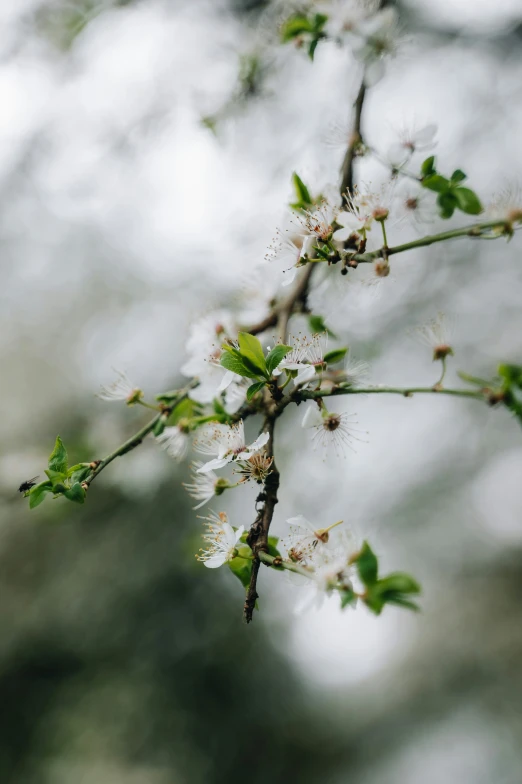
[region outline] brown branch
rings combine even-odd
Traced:
[[[341,194],[352,193],[354,185],[354,160],[357,154],[357,150],[362,141],[361,130],[362,112],[366,91],[364,81],[360,87],[354,106],[354,123],[349,145],[342,165],[342,174],[340,190]]]
[[[260,563],[259,554],[268,552],[268,536],[278,498],[280,475],[275,463],[274,454],[274,435],[276,422],[286,406],[284,400],[277,404],[266,395],[265,404],[267,412],[262,431],[270,433],[266,448],[267,456],[273,458],[272,470],[265,481],[263,491],[258,497],[258,502],[262,504],[250,529],[247,540],[254,554],[253,567],[244,607],[244,617],[247,623],[251,622],[258,597],[257,582]],[[307,311],[307,298],[311,279],[315,265],[310,262],[305,269],[289,297],[273,308],[266,318],[251,327],[248,331],[252,334],[258,334],[273,326],[277,327],[279,339],[284,343],[287,339],[288,323],[293,313]],[[340,191],[341,195],[353,189],[354,171],[354,164],[357,148],[361,141],[361,126],[362,112],[366,89],[362,82],[354,107],[355,111],[353,131],[343,164]]]
[[[268,552],[268,535],[274,512],[275,506],[278,502],[278,494],[280,475],[274,460],[271,472],[265,481],[263,491],[257,499],[263,504],[258,513],[256,519],[251,527],[247,538],[247,542],[251,548],[255,557],[244,607],[244,616],[247,623],[252,621],[253,614],[258,596],[257,589],[257,579],[260,563],[259,556],[260,552]],[[270,437],[266,447],[267,457],[274,457],[274,437],[275,423],[278,415],[275,411],[267,416],[264,425],[264,430],[269,433]]]

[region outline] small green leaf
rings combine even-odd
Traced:
[[[419,584],[409,574],[397,572],[398,573],[393,573],[384,578],[380,579],[377,584],[381,592],[385,593],[385,592],[390,591],[400,593],[410,593],[417,594],[421,591]]]
[[[249,378],[258,378],[260,372],[254,372],[247,368],[241,357],[231,352],[223,352],[220,359],[220,363],[222,367],[235,373],[235,374]]]
[[[450,184],[448,179],[439,174],[432,174],[428,176],[423,178],[421,182],[422,186],[438,193],[444,193],[449,189]]]
[[[311,41],[308,48],[308,53],[309,57],[313,62],[314,58],[315,52],[319,42],[320,38],[321,37],[314,37]]]
[[[291,346],[284,345],[282,344],[278,344],[270,351],[266,358],[266,366],[268,374],[272,375],[273,371],[277,368],[286,355],[292,350]]]
[[[430,156],[422,163],[421,168],[421,173],[423,178],[424,178],[436,173],[435,165],[435,156]]]
[[[227,563],[231,571],[240,581],[247,591],[248,590],[252,569],[252,560],[240,557],[236,557]]]
[[[45,498],[46,494],[52,491],[51,483],[46,481],[34,486],[31,490],[29,494],[29,505],[30,509],[37,507]]]
[[[515,384],[517,386],[522,387],[522,366],[512,364],[504,363],[498,366],[498,373],[501,378],[508,382],[509,385]]]
[[[247,390],[246,396],[248,401],[250,402],[256,393],[257,393],[263,389],[266,383],[265,381],[260,381],[262,382],[257,382],[251,385]]]
[[[253,371],[257,369],[258,374],[265,375],[267,371],[265,358],[261,344],[257,337],[245,332],[240,332],[238,336],[240,353],[244,364]]]
[[[459,187],[452,190],[453,195],[454,193],[458,208],[466,214],[476,215],[482,212],[483,208],[479,198],[470,188]]]
[[[314,26],[312,21],[305,16],[298,14],[291,17],[285,21],[281,27],[280,33],[282,42],[285,43],[305,33],[314,33]]]
[[[53,485],[58,482],[62,482],[67,479],[69,474],[61,471],[55,471],[50,469],[46,469],[45,473],[48,477],[50,481]]]
[[[79,482],[75,482],[70,489],[66,489],[62,494],[69,500],[77,503],[84,504],[86,494],[85,491]]]
[[[57,436],[54,449],[49,458],[48,466],[50,471],[67,473],[67,467],[68,459],[67,452],[60,436]]]
[[[307,187],[296,172],[292,173],[292,181],[294,188],[296,196],[296,201],[300,206],[304,207],[311,206],[313,203],[309,191]]]
[[[324,357],[324,361],[328,364],[335,364],[342,361],[345,357],[348,351],[348,347],[343,347],[345,348],[334,349],[326,353]]]
[[[328,16],[320,13],[316,13],[313,20],[313,28],[315,32],[321,32],[323,29],[325,24],[328,20]]]
[[[341,600],[341,610],[348,606],[352,604],[356,601],[356,596],[353,590],[348,588],[341,589],[339,592]]]
[[[360,578],[366,587],[374,586],[377,581],[378,569],[378,560],[367,541],[364,541],[362,548],[354,561],[357,565],[357,567]]]
[[[166,421],[164,417],[162,415],[155,424],[152,431],[153,435],[157,437],[157,436],[161,435],[164,431],[166,426]]]
[[[442,218],[447,219],[451,218],[457,205],[457,201],[452,190],[447,192],[438,194],[440,195],[437,198],[437,203],[440,209],[440,214]]]
[[[326,332],[329,337],[336,339],[337,337],[326,325],[322,316],[318,315],[310,315],[308,323],[310,328],[313,333],[321,333]]]
[[[73,484],[77,482],[81,483],[89,476],[92,470],[88,464],[86,466],[77,470],[72,473],[71,478]]]
[[[462,170],[458,169],[456,170],[455,170],[451,176],[451,181],[452,183],[456,183],[463,182],[466,178],[467,180],[467,176]]]
[[[268,553],[275,557],[280,557],[280,553],[277,547],[280,538],[273,536],[268,536]]]

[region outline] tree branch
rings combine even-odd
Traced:
[[[364,388],[335,386],[329,389],[307,390],[298,390],[293,393],[288,401],[301,402],[305,400],[315,400],[335,396],[361,394],[397,394],[406,397],[410,397],[416,394],[430,394],[447,395],[482,400],[484,399],[484,392],[464,389],[455,389],[447,388],[437,385],[430,387],[414,387],[402,388],[382,386]]]
[[[395,247],[386,248],[386,256],[390,256],[410,250],[431,245],[440,242],[461,237],[482,238],[485,232],[491,229],[500,227],[507,229],[509,224],[505,221],[497,220],[477,224],[448,231],[433,235],[429,235]],[[350,258],[359,263],[371,262],[378,258],[384,258],[384,249],[380,249],[362,254],[355,254]]]
[[[274,512],[275,506],[278,502],[278,492],[280,476],[275,464],[274,451],[274,434],[276,421],[286,406],[280,404],[273,407],[266,417],[263,430],[269,433],[269,440],[266,447],[267,456],[273,458],[272,471],[265,481],[263,493],[258,498],[263,504],[249,532],[248,542],[254,554],[254,559],[250,582],[244,606],[244,616],[247,623],[251,622],[257,598],[257,581],[261,553],[266,553],[268,546],[268,535]],[[277,326],[279,340],[286,343],[289,319],[299,305],[301,310],[305,310],[309,287],[315,264],[308,264],[288,299],[274,308],[264,320],[249,330],[251,334],[257,334],[272,326]],[[348,189],[351,193],[353,187],[354,161],[357,147],[361,140],[361,124],[363,107],[366,90],[363,81],[354,106],[355,112],[353,130],[343,164],[340,188],[341,197]]]

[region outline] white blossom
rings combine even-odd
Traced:
[[[349,239],[351,235],[355,234],[365,236],[365,233],[371,229],[373,218],[372,212],[373,210],[372,202],[368,194],[363,194],[355,187],[353,194],[346,194],[345,199],[345,208],[337,214],[336,221],[342,228],[335,231],[332,238],[337,242],[344,242]]]
[[[192,508],[196,510],[202,507],[213,497],[220,494],[219,490],[222,482],[227,480],[221,480],[212,470],[205,473],[197,473],[198,469],[204,464],[200,461],[194,461],[192,464],[192,482],[182,483],[188,493],[194,500],[198,501],[197,505]]]
[[[192,325],[186,347],[188,358],[180,371],[187,377],[198,377],[199,385],[190,391],[190,397],[194,400],[201,403],[210,403],[232,380],[234,374],[224,370],[219,363],[222,352],[222,344],[226,339],[233,340],[237,335],[237,328],[230,312],[225,310],[220,310],[211,313],[200,319]]]
[[[342,40],[346,39],[349,44],[352,43],[360,25],[379,9],[379,0],[339,0],[336,2],[324,4],[324,8],[320,7],[328,17],[325,29],[329,37]]]
[[[397,186],[396,196],[397,212],[400,218],[407,218],[410,222],[419,224],[431,222],[435,220],[437,216],[437,212],[435,200],[432,192],[421,186],[421,184],[411,180],[404,180]]]
[[[124,401],[128,406],[138,402],[143,396],[143,392],[132,383],[124,372],[113,369],[117,375],[117,379],[109,386],[102,386],[97,396],[102,400],[109,401]]]
[[[309,565],[315,552],[317,547],[326,546],[331,542],[330,532],[336,527],[343,523],[339,521],[326,528],[322,528],[311,523],[304,515],[299,515],[286,520],[290,530],[288,537],[281,542],[286,546],[288,558],[292,561],[304,565]]]
[[[438,130],[436,124],[429,124],[422,127],[405,129],[399,132],[399,140],[391,145],[388,149],[386,156],[387,161],[394,167],[398,168],[406,163],[415,152],[425,152],[432,149],[435,145],[434,138]]]
[[[348,529],[341,534],[336,543],[335,547],[318,547],[314,548],[311,565],[313,569],[310,580],[306,582],[305,594],[299,606],[298,611],[309,609],[320,609],[326,597],[339,590],[353,590],[353,580],[356,575],[355,570],[351,562],[358,549],[352,532]]]
[[[366,85],[371,86],[376,84],[384,76],[384,56],[395,54],[397,49],[398,28],[397,23],[397,14],[394,8],[388,7],[369,18],[362,21],[357,27],[356,34],[351,42],[352,51],[357,59],[363,63],[365,76],[364,77]]]
[[[453,350],[451,345],[454,325],[450,323],[447,316],[443,313],[439,312],[436,317],[424,325],[416,329],[415,333],[420,342],[432,349],[434,361],[444,359],[449,355],[453,355]]]
[[[203,454],[210,455],[218,454],[216,458],[204,464],[198,470],[198,474],[221,468],[235,460],[246,460],[265,446],[269,439],[269,434],[264,432],[250,445],[246,446],[243,421],[238,422],[230,426],[219,424],[209,426],[195,444],[197,451]]]
[[[302,428],[313,430],[312,439],[315,445],[319,444],[322,448],[325,456],[330,447],[333,447],[337,456],[341,455],[347,446],[353,451],[352,441],[361,440],[358,435],[359,431],[352,426],[357,423],[352,414],[320,411],[316,404],[312,403],[305,412],[302,422]]]
[[[342,378],[342,383],[347,386],[356,387],[367,381],[371,368],[369,363],[363,360],[358,360],[350,356],[346,361]]]
[[[168,455],[181,462],[186,456],[188,452],[190,441],[187,429],[183,425],[177,424],[178,425],[166,427],[162,433],[155,438],[166,451]]]
[[[296,237],[296,241],[282,232],[280,229],[277,229],[276,237],[271,241],[264,259],[269,262],[276,262],[280,265],[285,276],[282,286],[288,286],[294,281],[299,267],[304,257],[310,250],[310,242],[303,236]]]
[[[238,466],[237,473],[242,476],[241,482],[252,480],[260,484],[265,481],[267,477],[272,471],[273,457],[268,457],[264,451],[252,455],[245,461],[237,462],[236,465]]]
[[[333,229],[332,225],[336,218],[338,211],[336,207],[325,199],[313,209],[296,216],[296,220],[299,224],[303,232],[304,236],[308,238],[305,252],[309,253],[313,244],[319,240],[326,241],[331,237]]]
[[[218,515],[211,513],[205,520],[206,533],[203,537],[207,549],[201,548],[199,553],[195,557],[200,561],[202,561],[207,568],[217,568],[232,560],[237,555],[237,545],[244,531],[243,525],[236,530],[228,523],[226,513],[221,513]]]
[[[309,337],[303,335],[295,339],[292,349],[283,359],[276,370],[274,371],[274,375],[280,375],[282,371],[287,370],[297,371],[297,375],[294,381],[295,385],[299,385],[308,383],[315,378],[316,374],[325,368],[324,357],[327,345],[327,337],[326,333],[318,334],[316,333]]]
[[[504,221],[510,224],[518,223],[522,223],[522,191],[520,185],[516,183],[511,183],[498,193],[494,197],[491,203],[485,209],[483,216],[485,221]]]

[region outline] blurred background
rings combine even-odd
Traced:
[[[344,149],[335,130],[346,126],[361,74],[348,51],[320,44],[313,65],[301,50],[275,47],[278,15],[290,4],[233,0],[3,0],[0,9],[0,264],[1,455],[0,460],[0,782],[7,784],[179,784],[286,781],[364,784],[516,784],[522,780],[522,562],[522,432],[507,412],[456,399],[370,396],[336,401],[335,409],[354,412],[368,439],[342,460],[313,453],[297,411],[282,420],[277,452],[283,483],[273,533],[283,534],[285,518],[302,512],[325,525],[342,517],[373,544],[385,570],[409,570],[423,582],[422,613],[415,616],[388,607],[379,619],[361,609],[341,613],[333,600],[318,612],[296,615],[297,588],[266,570],[260,574],[261,610],[249,628],[242,621],[243,589],[228,571],[209,572],[194,561],[201,527],[180,484],[189,474],[149,441],[101,474],[83,507],[49,500],[31,513],[16,491],[21,481],[42,472],[58,431],[75,462],[105,455],[147,421],[147,412],[102,402],[93,395],[121,368],[150,396],[179,384],[189,323],[212,308],[234,305],[246,322],[263,313],[259,264],[292,196],[290,173],[296,169],[316,193],[337,180]],[[384,151],[402,127],[437,122],[440,170],[464,169],[484,202],[520,175],[522,160],[522,7],[519,1],[407,0],[400,4],[402,43],[383,80],[369,92],[364,122],[366,140]],[[327,292],[318,288],[311,299],[355,357],[371,361],[374,384],[431,384],[437,379],[429,351],[408,333],[443,309],[452,317],[454,353],[447,382],[457,382],[456,369],[491,377],[500,361],[522,362],[522,243],[517,236],[508,244],[457,242],[411,252],[392,261],[392,275],[377,287],[362,285],[371,270],[356,270]],[[252,522],[255,489],[241,488],[223,503],[235,526]],[[358,181],[379,184],[387,174],[378,162],[359,162]],[[416,236],[427,229],[402,223],[391,237]]]

